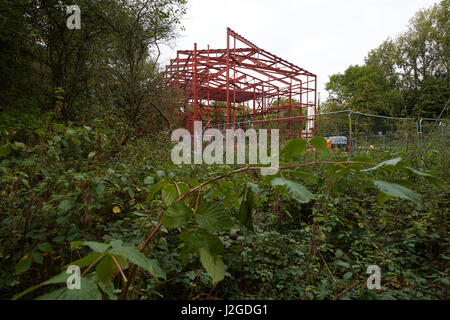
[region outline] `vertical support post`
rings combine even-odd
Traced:
[[[315,76],[314,79],[314,121],[314,125],[313,136],[316,136],[316,125],[317,107],[317,76]]]
[[[226,100],[227,98],[226,123],[227,123],[226,128],[229,129],[230,117],[230,105],[229,86],[229,82],[230,74],[229,76],[230,62],[230,56],[229,47],[230,45],[229,40],[230,34],[230,30],[231,29],[227,28],[227,48],[226,53],[227,51],[226,60],[227,60],[226,65]]]
[[[421,118],[418,125],[418,135],[419,155],[421,160],[422,158],[422,148],[423,140],[422,142],[423,136],[423,129],[422,124],[424,119],[422,118]]]
[[[299,128],[299,137],[302,137],[302,125],[303,109],[304,109],[303,105],[303,101],[302,90],[303,82],[304,81],[300,80],[299,89],[299,108],[300,116],[297,121]]]
[[[261,125],[263,129],[265,128],[264,121],[264,111],[265,101],[265,97],[264,84],[262,84],[262,93],[261,110],[261,121],[262,119]]]
[[[292,131],[292,120],[293,122],[292,115],[292,78],[290,79],[289,92],[289,118],[288,122],[289,128],[289,136],[288,134],[289,139],[291,139],[293,138]]]
[[[194,65],[193,84],[193,121],[197,121],[199,119],[198,114],[198,96],[197,77],[197,43],[194,43],[194,60],[193,58]]]
[[[233,65],[233,88],[234,86],[233,93],[233,129],[235,129],[236,119],[236,89],[237,91],[236,84],[236,62],[234,62]],[[236,58],[236,39],[234,36],[234,41],[233,56],[235,60]]]
[[[348,113],[349,127],[349,137],[348,141],[349,149],[349,159],[351,159],[353,151],[353,147],[352,130],[352,109],[349,109]]]
[[[253,90],[254,88],[253,97],[253,128],[257,129],[255,127],[256,115],[256,87],[254,84]]]
[[[207,71],[207,93],[207,106],[208,110],[207,117],[207,127],[211,126],[210,125],[210,82],[209,84],[210,76],[210,70],[209,66],[210,60],[210,47],[208,43],[207,50],[208,48],[207,58],[207,62],[208,66]]]
[[[176,98],[177,104],[178,120],[180,125],[184,125],[182,119],[183,121],[182,116],[180,108],[181,101],[180,97],[180,93],[178,90],[176,92],[177,100]],[[175,80],[177,90],[179,87],[180,88],[179,84],[180,80],[179,81],[180,76],[180,72],[178,64],[179,64],[179,51],[177,51],[177,55],[176,62],[177,60],[176,76],[176,80]],[[181,107],[185,107],[184,103]]]

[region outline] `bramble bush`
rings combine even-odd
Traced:
[[[366,152],[367,156],[347,160],[347,153],[329,151],[323,138],[317,137],[308,141],[298,138],[286,142],[281,151],[280,171],[275,175],[260,177],[258,166],[185,166],[171,164],[165,133],[151,138],[129,138],[134,135],[120,119],[107,119],[87,125],[51,124],[35,138],[2,135],[0,151],[0,201],[2,218],[0,228],[1,298],[44,299],[448,299],[448,195],[446,187],[446,173],[420,170],[413,167],[404,154]],[[381,267],[382,290],[368,290],[366,268],[373,263]],[[65,284],[69,275],[65,272],[69,265],[78,265],[82,270],[81,290],[68,290]]]

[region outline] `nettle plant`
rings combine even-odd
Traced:
[[[211,278],[213,285],[224,279],[226,268],[223,260],[224,252],[224,245],[219,235],[224,232],[231,233],[242,227],[250,232],[254,230],[253,220],[258,204],[258,190],[271,189],[284,198],[304,204],[316,199],[326,197],[330,200],[330,190],[334,187],[341,187],[342,178],[351,182],[346,187],[360,188],[368,193],[377,192],[377,199],[380,205],[393,198],[398,198],[414,202],[418,206],[422,205],[420,196],[410,188],[411,184],[409,178],[413,175],[421,177],[442,188],[442,181],[435,176],[412,168],[411,164],[399,157],[374,164],[369,158],[355,158],[351,160],[333,161],[329,160],[326,140],[321,137],[314,137],[308,141],[298,138],[286,142],[280,153],[280,166],[277,174],[260,178],[256,184],[240,179],[232,179],[237,175],[251,172],[260,173],[261,166],[246,166],[231,170],[200,183],[193,179],[174,176],[172,180],[161,178],[158,182],[152,177],[146,178],[154,184],[148,189],[147,204],[160,197],[164,206],[157,219],[156,225],[141,244],[136,247],[126,245],[120,240],[108,240],[104,243],[92,241],[70,243],[72,251],[86,246],[93,251],[85,257],[67,264],[62,272],[49,280],[26,290],[13,298],[18,299],[43,286],[64,284],[64,286],[40,296],[39,299],[100,299],[104,297],[110,299],[126,299],[130,288],[135,280],[138,267],[147,272],[157,280],[166,280],[166,272],[157,259],[147,257],[144,253],[149,254],[148,245],[159,230],[177,232],[180,243],[174,250],[179,251],[184,264],[198,260]],[[310,191],[300,181],[314,182],[318,179],[311,169],[318,166],[327,166],[324,170],[326,185],[321,191],[325,196]],[[69,265],[75,265],[82,269],[80,289],[68,289],[66,282],[71,275],[65,271]],[[224,184],[241,191],[231,199],[215,201]],[[214,188],[210,186],[220,181],[219,187]],[[119,275],[122,280],[113,282]]]

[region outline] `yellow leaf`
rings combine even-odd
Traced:
[[[114,206],[112,210],[114,214],[115,213],[118,214],[119,212],[120,214],[121,210],[119,206]]]

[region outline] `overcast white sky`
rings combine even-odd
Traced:
[[[418,9],[430,7],[439,0],[274,0],[188,0],[187,13],[182,21],[185,31],[180,32],[180,36],[173,45],[173,49],[163,45],[160,62],[163,66],[176,56],[176,50],[192,50],[195,41],[199,49],[206,49],[208,44],[213,48],[226,48],[226,27],[229,27],[258,46],[313,73],[318,76],[318,87],[323,102],[328,95],[324,88],[330,75],[344,71],[350,65],[361,64],[369,51],[379,45],[384,40],[406,30],[409,21]]]

